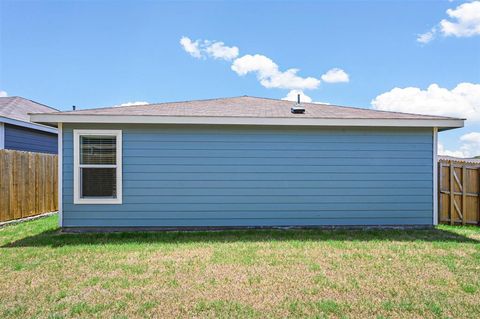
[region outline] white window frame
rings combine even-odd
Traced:
[[[73,130],[74,140],[73,139],[74,155],[74,204],[122,204],[122,130]],[[80,169],[88,167],[92,168],[96,167],[107,168],[116,168],[116,182],[117,194],[116,198],[81,198],[80,195],[81,184]],[[80,165],[80,136],[116,136],[116,165],[90,165],[84,164]]]

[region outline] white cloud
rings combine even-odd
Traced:
[[[303,77],[298,74],[300,69],[292,68],[282,71],[278,65],[270,58],[264,55],[258,54],[247,54],[239,57],[239,48],[235,46],[230,47],[219,41],[202,40],[200,39],[194,41],[187,37],[182,37],[180,43],[185,51],[195,58],[211,58],[232,61],[231,68],[237,75],[242,76],[252,73],[255,75],[260,84],[266,88],[272,88],[294,90],[300,91],[317,89],[321,82],[320,78],[312,77]],[[324,80],[330,83],[349,82],[349,76],[344,70],[337,68],[333,68],[323,75]]]
[[[349,76],[344,70],[337,68],[333,68],[331,69],[321,76],[321,78],[324,82],[331,83],[344,83],[349,82]]]
[[[451,90],[439,87],[437,84],[432,84],[425,90],[416,87],[396,88],[379,95],[373,99],[371,103],[374,109],[379,110],[426,114],[466,118],[467,120],[476,122],[480,120],[480,84],[466,83],[461,83]]]
[[[223,42],[214,42],[211,44],[206,46],[205,51],[212,57],[216,59],[232,60],[236,58],[239,54],[239,49],[235,46],[231,47],[225,46]]]
[[[417,41],[424,44],[429,42],[435,38],[438,32],[445,36],[468,37],[480,35],[480,1],[474,1],[461,4],[454,9],[448,9],[446,12],[450,19],[442,19],[438,25],[434,27],[429,31],[417,36]]]
[[[150,103],[143,101],[136,101],[134,102],[128,102],[112,106],[115,107],[132,106],[142,105],[146,105]]]
[[[207,55],[216,59],[231,60],[237,57],[239,53],[239,48],[234,46],[232,47],[225,46],[224,42],[220,42],[205,40],[197,40],[193,41],[189,38],[184,36],[180,39],[180,43],[185,51],[195,58],[205,58]]]
[[[0,90],[0,97],[7,97],[8,95],[6,91]]]
[[[230,68],[234,71],[239,75],[243,76],[250,72],[257,72],[260,78],[264,78],[273,76],[274,74],[278,72],[278,65],[274,63],[271,59],[263,55],[255,54],[257,55],[246,55],[242,57],[235,60]]]
[[[475,143],[479,145],[480,147],[480,132],[471,132],[461,136],[460,140],[463,142],[470,143]]]
[[[455,157],[465,158],[467,157],[462,150],[449,150],[445,148],[443,144],[439,142],[438,145],[437,151],[438,155],[452,156]]]
[[[189,38],[185,36],[180,39],[180,43],[185,51],[195,58],[201,58],[202,54],[199,47],[200,43],[199,39],[194,42]]]
[[[447,14],[452,21],[444,19],[440,22],[441,32],[446,36],[468,37],[476,35],[480,35],[480,1],[474,1],[461,4],[455,9],[448,9]]]
[[[280,71],[278,65],[269,58],[263,55],[255,54],[257,55],[245,55],[239,58],[235,59],[231,67],[231,69],[241,76],[251,73],[255,73],[261,85],[267,88],[277,88],[294,90],[315,89],[319,86],[321,80],[311,77],[304,78],[297,75],[299,69],[289,69],[285,71]]]
[[[480,155],[480,132],[471,132],[466,134],[465,134],[460,137],[460,147],[456,150],[447,150],[440,142],[438,145],[438,155],[445,155],[464,158],[469,158],[474,157]]]
[[[425,44],[431,41],[435,38],[436,32],[436,28],[434,27],[429,31],[425,33],[417,35],[417,41],[421,43]]]
[[[285,100],[297,102],[298,96],[299,93],[301,102],[305,102],[308,103],[312,102],[312,99],[308,96],[303,93],[303,91],[296,90],[292,90],[281,100]]]

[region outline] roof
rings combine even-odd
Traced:
[[[437,156],[437,157],[439,161],[448,162],[458,162],[472,164],[480,165],[480,158],[462,158],[450,156],[440,155]]]
[[[71,122],[89,121],[106,123],[113,122],[120,123],[122,117],[129,122],[136,119],[138,123],[158,123],[151,118],[156,117],[161,123],[166,123],[159,120],[168,118],[176,120],[168,123],[184,123],[213,124],[205,119],[216,119],[221,124],[267,124],[277,122],[283,122],[287,123],[292,120],[297,123],[291,125],[302,125],[302,123],[321,123],[317,120],[386,120],[395,121],[399,120],[448,121],[456,121],[455,127],[463,126],[463,120],[454,118],[437,116],[401,113],[315,103],[302,103],[306,110],[304,114],[291,114],[291,108],[295,102],[274,99],[245,96],[237,97],[162,103],[119,107],[112,107],[80,110],[54,113],[54,116],[41,116],[32,113],[32,118],[36,121]],[[192,119],[193,122],[187,122],[185,118]],[[147,121],[146,117],[151,117]],[[244,119],[243,123],[240,119]]]
[[[25,98],[16,96],[10,97],[0,97],[0,116],[18,120],[23,121],[29,122],[30,118],[29,113],[46,113],[57,112],[58,110],[48,106],[39,103]]]
[[[36,113],[42,113],[46,114],[54,112],[58,112],[58,110],[56,109],[31,100],[21,97],[13,96],[11,97],[0,97],[0,123],[6,123],[19,126],[35,129],[52,133],[57,133],[56,129],[51,127],[30,122],[30,117],[29,113],[35,112]]]
[[[302,103],[306,110],[304,114],[292,114],[290,109],[294,103],[290,101],[246,96],[240,97],[222,98],[203,100],[197,100],[178,102],[172,102],[116,107],[99,108],[62,112],[58,114],[109,115],[140,115],[147,116],[151,115],[170,116],[191,116],[234,117],[257,117],[261,118],[265,117],[270,118],[286,117],[323,118],[342,118],[413,119],[443,119],[446,117],[390,112],[359,108],[339,106],[326,104],[308,103]]]

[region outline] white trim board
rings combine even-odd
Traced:
[[[294,118],[290,117],[286,118],[268,118],[246,117],[201,117],[179,116],[131,115],[92,115],[70,114],[31,114],[32,121],[39,123],[121,123],[148,124],[199,124],[222,125],[278,125],[301,126],[348,126],[371,127],[426,127],[449,128],[456,128],[463,127],[464,123],[464,119],[349,119],[315,118]]]
[[[122,204],[122,130],[79,130],[75,129],[73,132],[73,138],[74,168],[74,204]],[[80,143],[80,136],[88,136],[86,135],[103,136],[116,136],[116,185],[117,191],[116,198],[80,198],[80,153],[79,149]],[[110,166],[112,165],[102,165],[102,167]],[[100,167],[98,164],[96,167]]]
[[[57,137],[58,141],[58,157],[57,155],[58,161],[58,183],[57,181],[58,189],[58,217],[59,227],[63,227],[63,124],[59,122],[58,127],[58,133]]]
[[[57,132],[58,132],[56,128],[40,124],[28,122],[23,121],[5,117],[1,116],[0,117],[0,123],[5,123],[9,124],[23,127],[51,133],[53,133],[57,134]]]
[[[434,127],[436,128],[433,128],[433,225],[437,225],[438,223],[438,160],[437,156],[438,140],[438,128]]]
[[[0,121],[0,150],[5,148],[5,128],[4,123],[1,123]]]

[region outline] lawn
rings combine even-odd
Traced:
[[[436,229],[426,230],[249,230],[244,231],[87,234],[60,234],[57,228],[57,216],[45,218],[6,227],[0,229],[0,318],[50,318],[91,317],[124,318],[140,317],[151,318],[187,317],[260,318],[310,317],[389,318],[407,317],[428,318],[478,318],[480,313],[480,228],[440,226]]]

